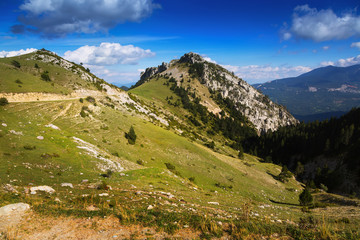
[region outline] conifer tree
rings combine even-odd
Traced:
[[[306,187],[299,196],[299,199],[300,205],[304,206],[308,206],[312,204],[313,200],[313,198],[309,190],[309,187]]]
[[[137,136],[136,136],[133,126],[131,126],[129,132],[127,133],[125,133],[125,137],[128,139],[128,143],[132,145],[134,145],[136,141]]]

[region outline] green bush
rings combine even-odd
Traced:
[[[47,82],[51,81],[51,79],[50,79],[48,71],[46,71],[41,74],[41,79]]]
[[[6,98],[2,97],[1,99],[0,97],[0,106],[4,106],[10,103],[8,101]]]
[[[22,67],[21,66],[21,65],[18,61],[14,60],[10,63],[15,67],[18,68]]]
[[[85,111],[83,110],[81,110],[80,115],[81,117],[85,118],[87,115]]]
[[[170,163],[165,163],[166,166],[168,170],[173,171],[171,170],[175,170],[175,166]]]
[[[86,97],[86,100],[91,103],[95,103],[95,98],[91,96],[87,96],[89,97]]]
[[[282,168],[281,172],[277,177],[276,175],[276,179],[284,183],[289,181],[288,179],[292,177],[292,173],[290,172],[286,166],[285,164]]]
[[[28,144],[23,146],[25,150],[32,150],[36,149],[36,146],[30,145]]]

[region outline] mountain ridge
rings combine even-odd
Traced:
[[[268,96],[274,101],[283,105],[293,114],[299,116],[304,116],[332,112],[347,112],[353,107],[360,107],[360,65],[353,65],[348,67],[343,67],[329,66],[315,69],[309,72],[296,77],[280,79],[275,80],[261,84],[255,84],[254,86]]]

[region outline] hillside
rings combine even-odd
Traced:
[[[1,100],[0,113],[0,206],[21,202],[29,205],[31,210],[21,219],[3,214],[5,210],[0,210],[0,239],[41,239],[58,238],[69,239],[79,237],[87,239],[140,238],[234,238],[279,238],[321,236],[317,230],[323,215],[332,212],[332,208],[317,209],[311,213],[303,213],[297,198],[304,187],[292,177],[283,182],[276,178],[281,172],[281,167],[248,154],[240,155],[231,132],[216,131],[208,128],[204,121],[229,126],[241,120],[242,124],[234,129],[250,136],[256,135],[254,124],[246,118],[234,119],[225,116],[240,116],[230,102],[212,95],[206,86],[194,80],[191,84],[193,88],[187,105],[183,105],[186,98],[180,87],[171,89],[166,85],[181,73],[170,67],[166,77],[157,76],[127,93],[94,76],[81,66],[67,61],[47,51],[39,51],[34,53],[12,58],[0,59],[1,71],[0,97],[9,101]],[[330,217],[336,220],[331,227],[331,234],[343,239],[347,236],[358,236],[359,215],[350,212],[359,213],[357,204],[346,208],[334,201],[328,205],[340,209]],[[313,217],[316,221],[308,228],[301,227],[301,218]],[[326,194],[316,195],[316,201],[321,201]],[[203,119],[193,110],[204,111]],[[344,224],[340,221],[345,215],[349,222]],[[222,118],[216,117],[217,111],[223,111]],[[208,114],[200,103],[215,114]],[[49,78],[41,77],[46,71]],[[19,62],[20,67],[14,65],[13,61]],[[181,63],[187,71],[186,63]],[[337,199],[344,199],[339,196],[333,196]],[[199,95],[208,97],[199,99]]]
[[[348,67],[341,67],[329,66],[315,69],[298,77],[274,80],[266,83],[253,85],[271,98],[273,101],[286,106],[288,110],[300,120],[306,120],[306,116],[313,115],[312,119],[322,120],[330,115],[339,116],[339,112],[345,113],[354,107],[360,107],[360,65],[355,65]]]
[[[296,126],[286,127],[281,128],[276,132],[266,134],[257,138],[247,140],[250,152],[254,151],[253,146],[263,146],[257,148],[258,155],[270,162],[274,162],[278,164],[285,164],[296,173],[298,178],[319,188],[323,184],[332,192],[351,195],[355,196],[360,194],[360,159],[359,155],[360,145],[360,108],[351,110],[351,111],[338,119],[334,118],[328,121],[308,123],[302,123]],[[256,140],[257,143],[251,142]]]
[[[166,82],[156,88],[156,91],[165,91],[170,92],[165,88],[170,88],[173,92],[176,87],[184,89],[188,94],[192,96],[192,100],[196,100],[210,112],[216,115],[223,114],[227,112],[225,108],[229,108],[230,105],[250,122],[259,132],[271,130],[275,130],[280,126],[284,126],[294,124],[297,122],[283,107],[275,104],[262,94],[257,91],[247,83],[219,65],[205,61],[200,55],[193,53],[187,53],[178,60],[174,60],[169,63],[164,63],[159,66],[146,69],[142,75],[140,81],[134,86],[135,88],[132,92],[136,93],[145,97],[156,97],[150,95],[153,88],[147,86],[156,84],[153,82],[163,78],[169,78]],[[153,93],[160,101],[164,101],[165,95],[159,95]]]

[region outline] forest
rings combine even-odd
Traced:
[[[359,194],[360,188],[360,108],[354,108],[347,114],[339,118],[333,118],[321,122],[317,121],[309,123],[302,122],[297,125],[282,127],[274,132],[268,132],[259,136],[250,137],[242,142],[245,152],[251,153],[260,157],[265,161],[287,166],[295,175],[298,179],[315,187],[325,186],[332,192],[354,195]]]

